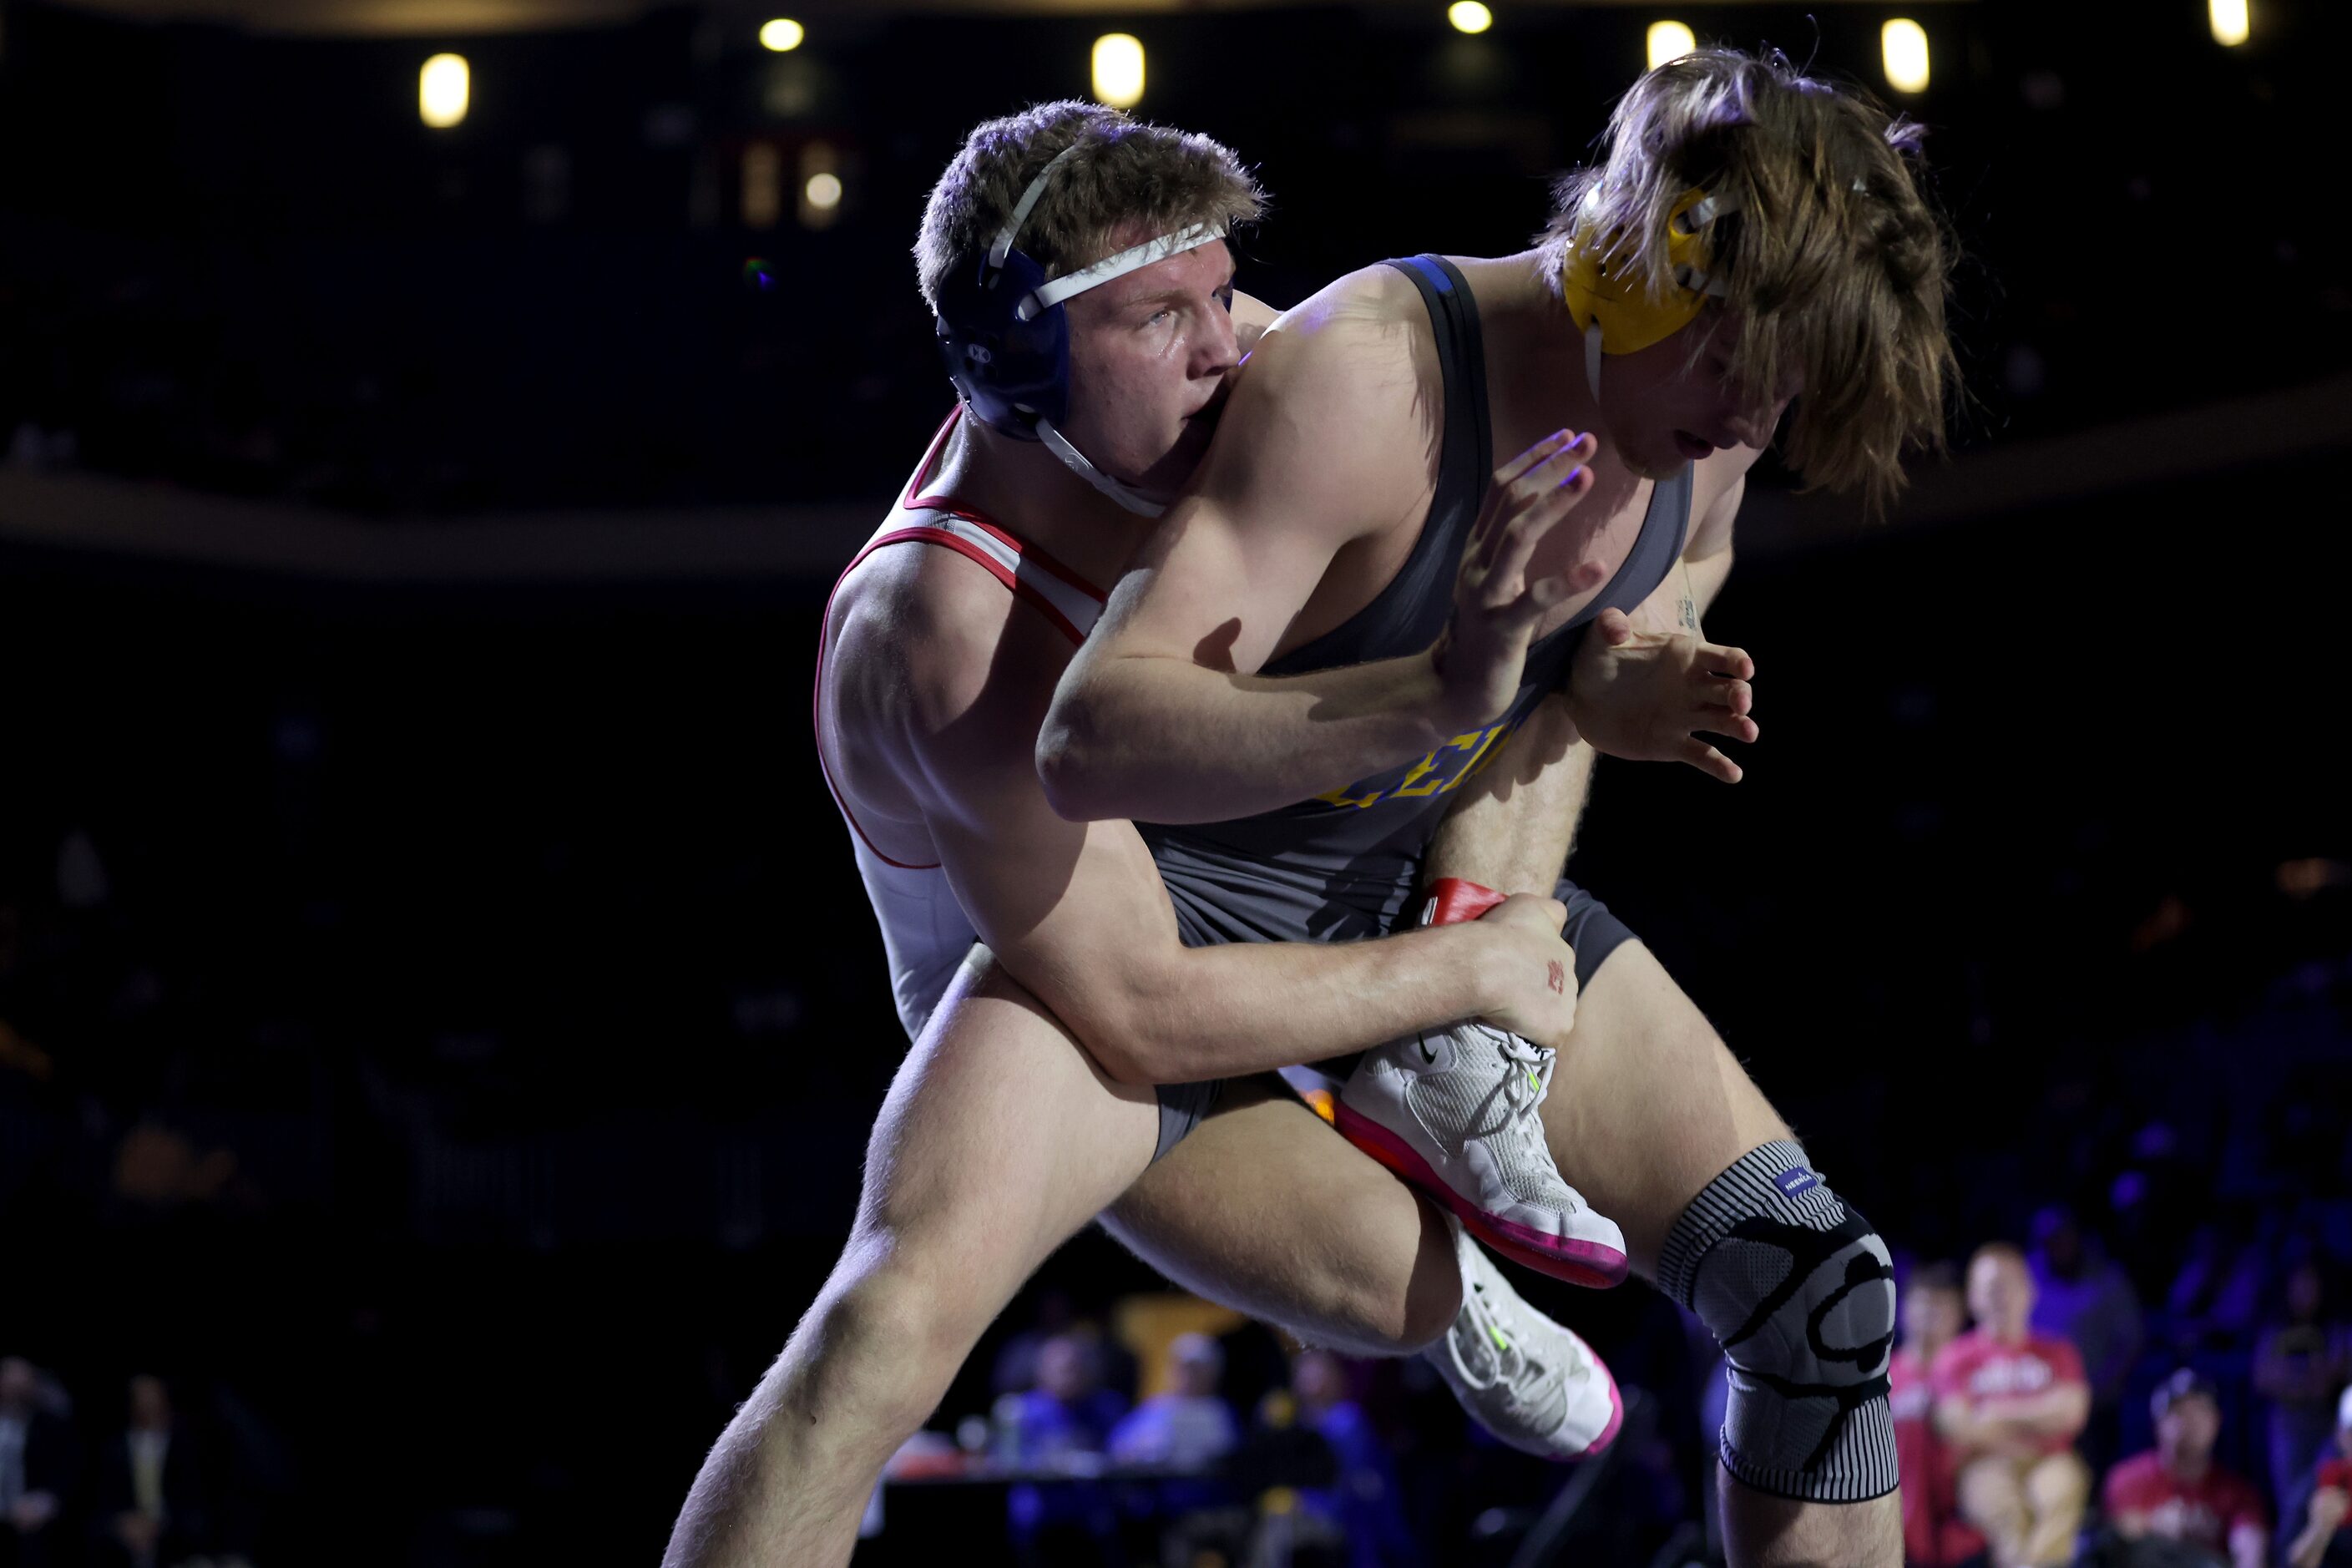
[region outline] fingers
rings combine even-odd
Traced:
[[[1517,515],[1491,542],[1487,563],[1488,603],[1496,608],[1522,594],[1527,565],[1544,539],[1591,489],[1593,480],[1590,466],[1577,466],[1567,470],[1518,510]],[[1531,479],[1543,479],[1564,463],[1564,457],[1530,476]],[[1585,577],[1590,563],[1580,562],[1568,574],[1573,577]]]
[[[1595,624],[1596,632],[1609,647],[1622,647],[1631,640],[1634,635],[1633,625],[1628,616],[1621,610],[1612,607],[1604,609],[1597,618]]]
[[[1582,437],[1539,460],[1517,479],[1492,493],[1480,519],[1475,551],[1475,561],[1492,574],[1499,574],[1504,557],[1531,529],[1537,542],[1591,488],[1592,477],[1584,458],[1590,456],[1590,437]]]
[[[1753,710],[1753,688],[1744,681],[1724,679],[1706,674],[1695,674],[1690,680],[1693,697],[1702,708],[1720,710],[1734,715],[1744,715]]]
[[[1724,783],[1736,784],[1743,775],[1742,770],[1715,747],[1694,737],[1686,737],[1676,746],[1676,753],[1679,760]]]
[[[1494,471],[1494,481],[1497,488],[1508,485],[1538,464],[1569,447],[1588,447],[1592,438],[1589,433],[1580,436],[1562,428],[1543,438]]]
[[[1751,657],[1743,649],[1715,645],[1702,645],[1694,655],[1694,664],[1724,677],[1741,681],[1752,680],[1755,677],[1755,665]]]

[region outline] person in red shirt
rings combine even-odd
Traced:
[[[2316,1487],[2309,1504],[2305,1526],[2287,1552],[2289,1568],[2318,1568],[2329,1556],[2330,1546],[2352,1512],[2352,1386],[2345,1389],[2339,1405],[2334,1453],[2320,1462]]]
[[[1979,1248],[1969,1266],[1966,1293],[1978,1327],[1944,1346],[1931,1365],[1935,1428],[1957,1465],[1957,1494],[1961,1516],[1987,1537],[1994,1568],[2040,1568],[2068,1563],[2091,1489],[2091,1474],[2072,1447],[2089,1416],[2090,1392],[2079,1352],[2068,1342],[2031,1333],[2033,1284],[2021,1252],[2012,1245],[1994,1244]]]
[[[1890,1398],[1897,1452],[1906,1563],[1912,1568],[1948,1568],[1984,1550],[1981,1536],[1958,1518],[1951,1458],[1934,1430],[1930,1370],[1937,1352],[1958,1336],[1966,1322],[1965,1302],[1958,1270],[1948,1262],[1923,1264],[1911,1272],[1900,1297],[1904,1342],[1892,1355],[1889,1367]]]
[[[2212,1462],[2221,1420],[2218,1394],[2212,1384],[2190,1369],[2182,1369],[2158,1387],[2151,1400],[2158,1447],[2120,1462],[2108,1472],[2104,1488],[2104,1503],[2116,1532],[2127,1540],[2161,1539],[2196,1546],[2227,1558],[2234,1568],[2263,1568],[2268,1543],[2268,1512],[2252,1485]]]

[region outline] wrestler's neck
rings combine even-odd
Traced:
[[[990,519],[1107,593],[1154,522],[1126,510],[1086,482],[1041,443],[1006,436],[968,417],[959,421],[931,489]]]
[[[1638,476],[1626,469],[1612,432],[1609,408],[1595,400],[1587,384],[1584,337],[1559,294],[1556,274],[1545,252],[1538,247],[1500,258],[1459,260],[1476,303],[1497,435],[1516,441],[1519,426],[1526,426],[1528,440],[1557,427],[1592,432],[1600,438],[1595,474],[1612,495],[1630,488]]]

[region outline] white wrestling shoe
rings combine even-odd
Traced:
[[[1550,1082],[1556,1053],[1506,1032],[1473,1022],[1407,1037],[1366,1053],[1335,1100],[1335,1126],[1351,1142],[1444,1205],[1481,1239],[1513,1259],[1550,1276],[1598,1289],[1621,1284],[1629,1270],[1622,1235],[1616,1223],[1592,1210],[1559,1175],[1545,1139],[1538,1110]]]
[[[1596,1456],[1614,1439],[1624,1419],[1622,1398],[1608,1368],[1578,1335],[1529,1308],[1466,1233],[1455,1226],[1455,1246],[1464,1278],[1464,1308],[1444,1337],[1423,1352],[1468,1413],[1495,1436],[1517,1449],[1544,1458],[1565,1460]]]

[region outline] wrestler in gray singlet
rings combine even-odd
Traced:
[[[1517,698],[1503,717],[1409,764],[1291,806],[1222,823],[1178,826],[1138,824],[1168,889],[1187,946],[1233,942],[1356,940],[1385,934],[1398,926],[1420,883],[1423,860],[1454,790],[1490,762],[1544,696],[1560,684],[1587,628],[1604,608],[1634,609],[1662,584],[1686,547],[1693,470],[1688,465],[1655,486],[1640,532],[1617,574],[1573,620],[1530,647]],[[1478,515],[1495,466],[1480,326],[1470,289],[1457,268],[1439,257],[1425,255],[1388,263],[1413,281],[1429,308],[1443,378],[1445,418],[1438,480],[1427,518],[1406,563],[1370,605],[1336,629],[1265,664],[1261,674],[1287,676],[1405,655],[1431,647],[1449,620],[1461,553]],[[1555,894],[1570,910],[1564,934],[1574,949],[1580,986],[1632,932],[1592,896],[1563,879]]]

